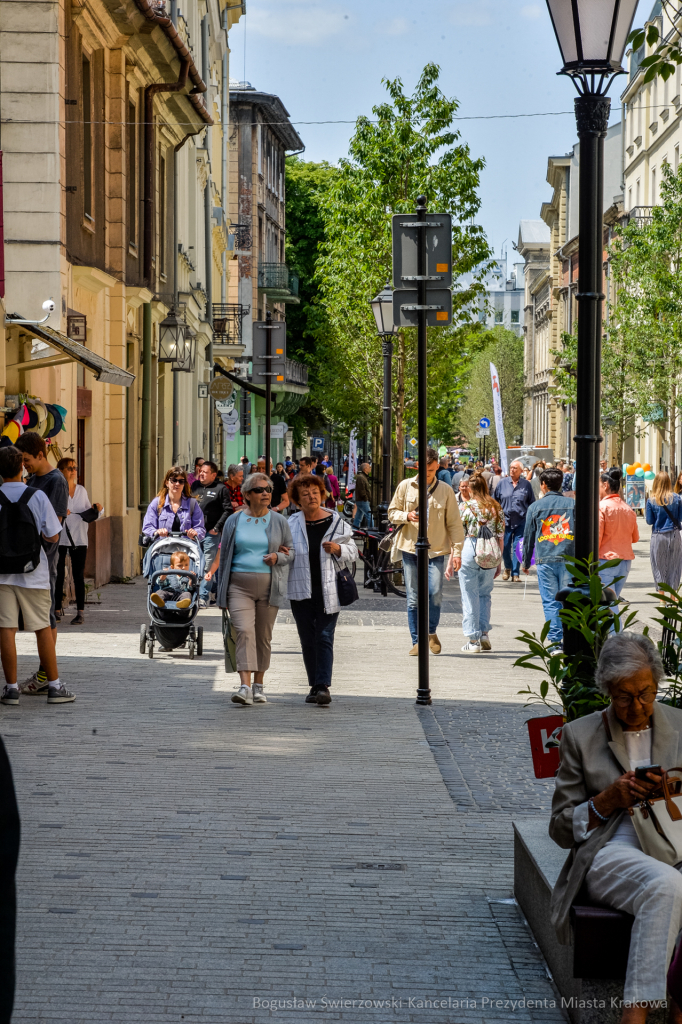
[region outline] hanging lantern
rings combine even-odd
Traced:
[[[177,314],[173,305],[166,318],[158,324],[158,362],[165,362],[174,363],[178,361],[178,356],[184,356],[184,337],[186,324]]]

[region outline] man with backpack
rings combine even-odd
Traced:
[[[557,468],[544,469],[540,476],[541,497],[530,506],[526,518],[523,542],[523,573],[528,574],[534,551],[538,578],[538,584],[546,621],[551,621],[548,637],[549,644],[560,648],[563,640],[563,625],[559,616],[563,604],[556,599],[556,593],[570,585],[570,576],[566,567],[565,556],[574,556],[574,499],[562,493],[563,471]]]
[[[63,474],[49,464],[47,457],[47,447],[43,438],[33,431],[27,431],[17,439],[16,448],[23,454],[23,464],[29,475],[25,483],[32,488],[44,492],[62,525],[67,515],[69,494],[68,484]],[[58,540],[56,543],[42,543],[49,566],[49,580],[51,595],[50,622],[55,648],[57,641],[57,621],[55,613],[55,601],[59,554]],[[41,663],[36,672],[20,684],[21,693],[35,695],[46,692],[48,688],[47,667]]]
[[[50,619],[52,601],[48,559],[41,543],[57,544],[61,531],[61,523],[44,491],[27,487],[22,481],[23,453],[13,446],[0,448],[0,475],[4,481],[0,488],[0,658],[6,682],[0,697],[0,704],[19,705],[19,688],[17,684],[17,660],[15,636],[22,617],[24,630],[35,632],[41,663],[46,671],[47,703],[65,703],[75,700],[75,695],[66,688],[59,678],[54,640]]]
[[[445,566],[445,556],[452,556],[452,568],[459,571],[464,532],[454,491],[451,486],[437,479],[436,474],[439,467],[438,454],[434,448],[427,448],[427,537],[430,545],[429,554],[429,648],[434,655],[440,654],[441,646],[437,633],[440,617]],[[419,489],[418,476],[399,482],[388,509],[388,519],[397,528],[391,554],[393,561],[402,557],[407,600],[408,625],[413,645],[409,655],[418,655],[418,607],[416,542],[418,538],[419,505]]]

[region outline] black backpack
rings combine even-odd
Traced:
[[[42,545],[39,531],[28,503],[37,490],[34,488],[26,487],[19,499],[14,503],[0,490],[0,574],[31,573],[39,566]]]

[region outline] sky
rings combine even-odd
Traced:
[[[460,107],[458,127],[473,156],[486,158],[480,186],[481,208],[477,221],[482,224],[496,256],[506,246],[510,264],[518,258],[511,245],[517,241],[520,219],[539,219],[541,203],[552,198],[546,179],[548,156],[566,154],[577,140],[573,110],[574,87],[568,79],[556,75],[562,63],[544,0],[273,0],[246,0],[247,13],[230,31],[230,76],[280,96],[307,148],[303,159],[334,162],[346,155],[355,117],[371,114],[372,107],[387,96],[381,78],[402,78],[406,92],[411,93],[425,64],[432,61],[441,67],[440,85],[445,95],[457,97]],[[622,76],[612,84],[612,122],[620,120],[620,95],[626,80]],[[641,24],[649,9],[641,3],[634,25]],[[506,116],[549,113],[556,116]],[[305,124],[322,121],[351,123]]]

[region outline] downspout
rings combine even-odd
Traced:
[[[155,126],[153,122],[154,110],[154,96],[158,93],[164,92],[168,93],[182,90],[187,82],[190,61],[186,58],[182,60],[178,81],[174,83],[156,83],[146,87],[144,93],[144,201],[143,212],[144,217],[143,232],[143,278],[146,286],[155,292],[155,283],[152,279],[152,263],[154,212],[154,160]]]
[[[228,56],[227,51],[223,53],[222,62],[221,107],[222,134],[221,171],[221,203],[223,211],[223,217],[226,218],[227,210],[227,174],[228,152],[229,108]],[[223,250],[222,257],[221,303],[225,304],[227,300],[227,277],[226,254]],[[224,11],[224,27],[227,32],[227,11]]]
[[[210,181],[205,185],[204,194],[205,247],[206,281],[206,311],[205,318],[208,323],[210,332],[210,341],[206,348],[205,357],[209,367],[209,379],[213,380],[213,344],[212,321],[212,240],[211,219],[212,215],[211,200],[211,188]],[[209,396],[209,446],[210,458],[213,459],[214,453],[214,399]]]
[[[535,358],[536,312],[536,295],[533,295],[532,343],[531,368],[531,438],[530,443],[535,444],[535,404],[534,400],[535,366]]]
[[[173,299],[174,305],[178,300],[178,203],[177,196],[178,190],[177,157],[178,147],[175,147],[173,157]],[[177,371],[171,371],[173,383],[172,396],[172,414],[173,418],[172,439],[172,464],[176,465],[178,461],[179,445],[179,376]]]
[[[140,457],[140,510],[146,510],[151,499],[150,495],[151,443],[151,406],[152,384],[152,303],[143,303],[143,370],[142,393]]]

